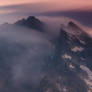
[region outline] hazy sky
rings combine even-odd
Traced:
[[[65,11],[78,9],[79,10],[92,10],[92,0],[0,0],[0,14],[4,14],[18,12],[30,12],[32,13],[37,12],[35,13],[39,12],[54,11],[58,10],[59,11]]]
[[[0,0],[0,6],[4,6],[9,5],[18,4],[31,3],[39,3],[43,2],[44,3],[48,6],[50,4],[52,5],[46,9],[49,9],[53,7],[55,10],[55,8],[58,9],[56,8],[67,9],[71,9],[82,8],[87,7],[84,9],[92,9],[92,0]]]
[[[13,19],[17,20],[17,18],[20,18],[25,16],[34,15],[38,15],[36,14],[41,13],[51,11],[68,11],[75,10],[76,12],[76,10],[80,11],[78,10],[87,11],[92,11],[92,0],[0,0],[0,23],[8,21],[12,21]]]

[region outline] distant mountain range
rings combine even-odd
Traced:
[[[13,24],[5,24],[1,26],[0,31],[2,35],[0,40],[0,61],[0,86],[0,92],[51,92],[92,92],[92,42],[92,38],[80,27],[75,23],[73,21],[69,21],[65,27],[65,25],[61,25],[59,36],[55,39],[50,39],[45,37],[44,34],[46,34],[44,31],[46,27],[44,27],[45,23],[33,16],[31,16],[26,19],[24,19],[20,20]],[[24,35],[21,31],[19,34],[18,30],[23,30],[21,29],[26,28],[31,31],[30,29],[34,29],[39,32],[40,30],[40,35],[38,34],[33,35],[25,30]],[[12,39],[7,40],[9,36]],[[4,30],[12,30],[8,32]],[[13,76],[14,78],[15,81],[13,81]],[[35,37],[31,39],[30,37]],[[13,73],[15,75],[12,75],[12,71]],[[17,28],[15,27],[12,26],[17,26]],[[9,34],[13,34],[12,36]],[[16,36],[14,35],[17,34]]]

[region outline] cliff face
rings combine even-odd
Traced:
[[[55,53],[53,58],[52,61],[49,72],[51,73],[45,77],[44,77],[40,84],[40,92],[88,92],[88,89],[91,92],[92,90],[91,85],[92,85],[91,81],[90,83],[86,82],[92,79],[89,78],[91,78],[90,73],[92,74],[92,72],[90,72],[92,65],[92,62],[90,62],[92,55],[91,55],[87,53],[92,53],[89,51],[92,51],[92,38],[79,27],[74,23],[73,22],[69,22],[69,23],[65,28],[65,26],[60,29],[60,34],[55,43]],[[87,72],[87,76],[86,74]]]

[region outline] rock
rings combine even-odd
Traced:
[[[23,19],[16,22],[15,25],[17,25],[29,28],[35,29],[41,31],[43,31],[43,25],[44,25],[40,20],[33,16],[29,16],[27,19]]]

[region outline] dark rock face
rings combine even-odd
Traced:
[[[43,26],[44,24],[38,19],[33,16],[29,16],[27,19],[23,19],[16,22],[15,24],[21,26],[34,29],[38,30],[43,31]]]
[[[92,66],[92,62],[89,61],[92,60],[92,38],[79,27],[74,23],[73,22],[69,22],[68,26],[72,29],[73,32],[68,32],[72,30],[61,28],[59,37],[58,37],[56,42],[55,45],[55,52],[54,56],[52,60],[52,63],[50,62],[51,65],[49,71],[50,73],[45,77],[43,79],[40,84],[40,92],[88,92],[88,86],[85,82],[80,76],[80,75],[85,73],[84,72],[80,67],[82,65],[86,65],[90,70]],[[84,60],[80,58],[85,58],[85,60]],[[74,34],[74,31],[78,31],[79,32],[75,32]],[[72,63],[73,67],[70,66]],[[76,34],[77,33],[79,34]],[[75,49],[72,49],[73,48]],[[78,49],[80,50],[77,50]]]
[[[61,75],[55,76],[48,76],[44,78],[41,82],[40,87],[40,92],[48,92],[46,91],[53,92],[87,92],[87,86],[86,86],[84,81],[82,80],[77,76],[71,73],[69,74],[71,75],[66,76],[68,75],[61,76],[63,75],[59,76]]]
[[[68,23],[68,27],[69,26],[72,28],[74,28],[78,30],[83,30],[81,28],[71,21]]]
[[[92,65],[92,62],[89,61],[92,59],[92,53],[91,55],[92,51],[92,39],[88,34],[75,24],[72,22],[68,24],[71,26],[72,28],[72,26],[75,27],[75,30],[74,29],[72,30],[76,31],[77,34],[78,32],[80,33],[76,35],[76,34],[71,36],[74,38],[72,39],[74,39],[72,43],[71,42],[72,45],[77,43],[77,45],[84,48],[83,52],[77,53],[78,57],[82,56],[86,58],[85,62],[86,64],[86,66],[87,64],[92,71],[92,67],[91,69]],[[81,61],[80,59],[79,61]],[[77,29],[78,30],[76,30],[76,29]]]

